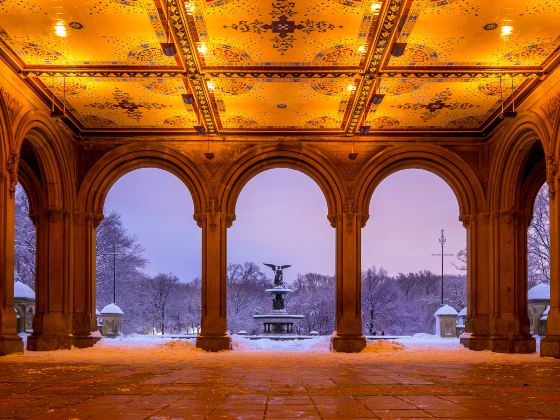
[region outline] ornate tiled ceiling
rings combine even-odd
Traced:
[[[29,80],[48,105],[65,112],[67,123],[84,135],[139,132],[197,134],[283,133],[292,132],[341,135],[359,133],[361,127],[369,127],[369,135],[426,132],[484,133],[498,121],[503,109],[511,109],[512,102],[519,103],[542,76],[555,68],[560,56],[560,2],[545,0],[514,0],[490,2],[482,0],[273,0],[265,1],[243,0],[81,0],[0,0],[0,45],[4,59]],[[176,54],[164,55],[162,43],[173,43]]]

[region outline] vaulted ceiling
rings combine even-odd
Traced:
[[[243,0],[83,0],[0,0],[0,46],[3,56],[35,88],[51,108],[64,112],[68,124],[83,135],[149,133],[212,134],[277,133],[355,134],[441,133],[482,134],[499,122],[503,112],[520,103],[541,77],[555,68],[560,58],[560,2],[552,0],[518,0],[496,1],[472,0],[271,0],[267,1]],[[162,48],[171,43],[176,54],[165,55]]]

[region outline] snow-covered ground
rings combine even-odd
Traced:
[[[232,339],[232,346],[234,351],[284,351],[307,352],[330,352],[330,336],[319,336],[311,338],[288,340],[276,340],[268,338],[253,339],[243,336],[233,334]],[[453,338],[443,339],[433,335],[425,334],[417,334],[413,336],[403,336],[396,339],[386,339],[367,340],[367,350],[382,351],[438,349],[460,349],[459,339]],[[115,347],[128,348],[146,348],[155,347],[172,342],[179,342],[182,347],[186,348],[195,345],[195,339],[191,338],[186,339],[166,336],[133,334],[114,338],[104,338],[94,347],[99,348],[111,348]],[[396,343],[396,345],[389,345],[389,343]]]
[[[273,352],[305,356],[306,353],[315,357],[326,357],[330,360],[353,361],[374,359],[380,361],[394,362],[471,363],[499,363],[522,362],[545,363],[553,359],[541,358],[538,353],[528,354],[501,354],[488,351],[474,352],[463,347],[457,338],[444,339],[428,334],[417,334],[412,336],[389,339],[368,340],[366,348],[359,354],[334,353],[330,352],[330,336],[320,336],[302,340],[279,341],[263,338],[256,341],[244,336],[232,335],[232,351],[219,353],[226,358],[246,357],[269,358]],[[183,361],[189,359],[204,361],[214,356],[195,347],[196,339],[134,334],[111,339],[103,338],[93,348],[38,352],[26,352],[22,355],[10,355],[0,358],[1,362],[15,361],[24,362],[76,362],[80,361],[103,362],[147,362],[161,360]]]

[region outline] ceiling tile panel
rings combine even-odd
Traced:
[[[188,2],[197,31],[198,48],[206,66],[215,67],[247,66],[251,67],[306,66],[334,67],[343,66],[359,66],[364,59],[372,31],[375,27],[378,17],[372,9],[370,1],[329,0],[319,1],[306,0],[290,1],[219,0],[196,0]]]
[[[517,0],[499,1],[477,0],[417,0],[412,3],[406,22],[397,41],[407,44],[404,54],[390,59],[389,66],[450,66],[539,66],[560,46],[560,1],[542,0]]]
[[[512,92],[511,78],[491,78],[437,79],[410,78],[406,79],[388,78],[382,80],[378,92],[385,95],[381,104],[372,106],[365,122],[374,130],[408,130],[412,129],[431,130],[479,130],[492,113],[501,108],[501,100],[510,96]],[[528,78],[521,76],[516,76],[513,80],[513,92]]]
[[[152,0],[40,0],[36,1],[16,0],[0,0],[0,37],[23,61],[27,65],[103,65],[126,66],[177,66],[174,58],[163,55],[159,44],[166,41],[166,32],[159,17],[155,4]]]
[[[256,129],[273,130],[277,129],[332,130],[341,130],[345,113],[355,91],[355,80],[350,77],[342,78],[277,78],[213,78],[208,81],[212,88],[215,104],[218,110],[222,126],[225,130],[248,129]]]
[[[198,122],[192,105],[185,105],[181,95],[186,92],[185,85],[182,78],[178,77],[168,78],[147,78],[143,80],[124,78],[102,78],[76,77],[65,80],[59,77],[42,77],[41,81],[60,99],[65,98],[67,111],[73,114],[86,129],[137,128],[150,128],[167,129],[171,128],[192,129]]]

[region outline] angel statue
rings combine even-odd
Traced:
[[[283,270],[289,267],[291,267],[291,265],[287,265],[277,266],[273,264],[266,263],[262,263],[265,265],[269,267],[273,270],[275,274],[274,285],[277,286],[283,286]]]

